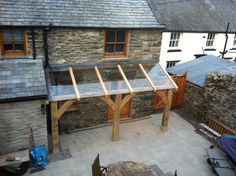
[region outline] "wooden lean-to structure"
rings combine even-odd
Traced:
[[[108,78],[105,70],[96,66],[91,69],[89,73],[93,72],[96,79],[84,81],[79,80],[80,70],[81,69],[69,67],[62,74],[63,76],[67,75],[66,81],[63,85],[56,82],[52,83],[50,79],[51,74],[60,74],[60,71],[55,73],[47,71],[47,80],[49,96],[48,97],[50,103],[51,113],[52,142],[53,153],[59,152],[59,142],[58,121],[68,108],[70,108],[76,101],[80,101],[81,98],[95,97],[99,98],[107,104],[114,112],[112,131],[112,140],[115,141],[119,140],[120,126],[120,114],[121,110],[130,99],[138,93],[152,91],[159,96],[160,96],[164,103],[163,115],[161,127],[161,131],[166,131],[168,127],[169,113],[171,105],[173,90],[179,89],[178,88],[175,83],[165,70],[158,63],[152,67],[145,67],[141,64],[138,64],[136,69],[140,72],[138,78],[130,78],[125,74],[129,71],[129,67],[125,65],[119,65],[115,68],[120,75],[120,79]],[[116,96],[114,100],[109,97],[112,95]]]

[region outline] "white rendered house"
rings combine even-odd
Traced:
[[[160,60],[159,58],[160,64],[164,67],[170,67],[176,64],[185,62],[196,58],[197,55],[208,54],[217,56],[221,56],[221,53],[224,49],[226,38],[225,33],[200,33],[182,32],[184,33],[178,32],[162,32],[162,42],[160,56]],[[228,41],[226,47],[227,52],[224,57],[224,58],[232,60],[236,60],[236,34],[230,33],[228,36]]]
[[[236,61],[236,0],[147,0],[157,20],[162,24],[166,26],[166,30],[162,34],[162,40],[159,61],[163,67],[170,67],[176,64],[191,60],[203,54],[209,54],[217,56],[222,56],[224,49],[226,38],[225,33],[229,22],[228,35],[228,40],[226,48],[227,52],[224,56],[224,59],[228,59]]]

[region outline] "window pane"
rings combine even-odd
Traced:
[[[14,49],[17,50],[21,50],[22,52],[23,48],[23,44],[14,44]]]
[[[124,44],[117,44],[115,47],[115,52],[118,53],[124,53]]]
[[[105,50],[105,52],[110,53],[114,53],[114,44],[107,44]]]
[[[12,40],[11,31],[3,30],[2,35],[2,39],[5,40]]]
[[[115,32],[113,31],[107,31],[106,34],[106,42],[115,42]]]
[[[13,38],[15,39],[13,40],[22,41],[22,32],[18,30],[14,30],[13,33],[14,38],[13,36]]]
[[[3,46],[4,50],[13,50],[13,44],[11,43],[3,43]]]
[[[117,33],[117,37],[116,41],[119,42],[125,42],[125,31],[118,31]]]

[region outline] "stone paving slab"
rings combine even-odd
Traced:
[[[204,148],[208,148],[211,144],[204,138],[195,132],[195,128],[189,123],[174,112],[170,112],[169,131],[163,134],[160,129],[162,114],[157,114],[151,115],[151,118],[143,120],[121,124],[120,135],[121,137],[119,141],[115,142],[111,142],[111,137],[112,127],[110,126],[83,131],[61,136],[61,145],[64,149],[69,148],[72,157],[67,159],[50,163],[44,171],[32,174],[31,176],[91,176],[91,165],[98,152],[100,155],[101,165],[107,165],[121,161],[130,161],[143,162],[147,165],[158,165],[164,173],[172,172],[173,174],[176,169],[181,176],[213,176],[210,166],[206,162],[206,156]]]

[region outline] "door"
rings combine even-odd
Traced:
[[[131,100],[127,102],[123,108],[122,107],[121,112],[120,119],[122,120],[130,118],[131,112],[131,106],[132,98]],[[113,119],[114,115],[114,111],[108,106],[107,107],[107,120],[110,121]],[[115,100],[115,96],[117,95],[113,95],[109,97],[114,101]],[[123,98],[128,94],[123,94],[122,97]]]

